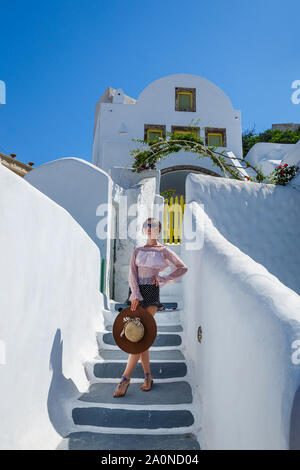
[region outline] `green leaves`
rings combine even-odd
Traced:
[[[225,150],[218,152],[216,146],[205,146],[201,138],[192,133],[184,134],[166,132],[166,138],[159,137],[158,140],[148,142],[138,138],[131,139],[141,144],[143,148],[138,148],[130,151],[130,155],[134,158],[133,168],[139,173],[144,170],[156,168],[156,163],[168,157],[169,155],[183,151],[191,152],[196,154],[195,159],[207,157],[211,159],[214,166],[218,166],[226,176],[231,178],[245,181],[262,182],[285,185],[291,179],[295,176],[298,167],[293,168],[293,166],[288,168],[286,163],[284,167],[284,172],[279,168],[267,176],[263,174],[261,168],[250,164],[245,158],[236,158],[245,164],[247,168],[252,168],[256,173],[256,177],[243,177],[236,166],[231,163],[227,163],[228,157]],[[270,132],[266,133],[266,138],[275,135],[271,129]],[[255,139],[251,130],[248,134],[249,139]],[[300,126],[299,128],[299,137],[300,135]]]
[[[243,145],[243,156],[246,156],[249,151],[254,144],[261,142],[278,143],[293,144],[298,142],[300,138],[300,125],[296,131],[275,129],[268,129],[258,134],[256,133],[254,128],[243,133],[242,139]]]

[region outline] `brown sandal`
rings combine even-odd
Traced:
[[[153,385],[153,380],[151,375],[152,374],[147,372],[145,376],[145,380],[143,385],[140,388],[141,390],[146,391],[150,391],[151,389],[152,383]],[[145,387],[151,387],[149,388],[141,388],[145,385],[147,386]],[[151,377],[150,386],[149,384],[150,376]],[[146,381],[146,385],[145,383]]]
[[[130,385],[130,378],[127,379],[126,376],[122,376],[122,380],[120,382],[117,386],[115,391],[113,397],[116,397],[125,396],[126,393],[129,385]],[[116,393],[119,392],[121,388],[124,384],[124,382],[126,388],[125,388],[123,393]],[[127,383],[125,383],[126,382],[127,380]]]

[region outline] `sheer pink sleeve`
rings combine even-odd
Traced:
[[[170,274],[166,276],[162,276],[158,275],[156,276],[160,286],[174,282],[181,278],[187,271],[188,269],[187,267],[178,256],[178,255],[169,249],[167,248],[165,251],[165,258],[169,264],[173,265],[176,269],[173,270]]]
[[[129,273],[128,282],[129,280],[129,285],[131,289],[131,294],[129,298],[130,301],[137,298],[140,300],[144,300],[140,292],[138,284],[138,271],[136,263],[136,254],[137,250],[135,248],[131,256]]]

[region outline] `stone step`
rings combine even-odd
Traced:
[[[155,320],[157,324],[158,325],[162,325],[160,326],[166,325],[166,326],[170,324],[173,325],[180,325],[181,323],[181,318],[182,312],[181,310],[178,310],[174,311],[168,311],[170,312],[164,311],[159,311],[155,313]]]
[[[161,300],[161,302],[165,308],[164,309],[163,311],[167,311],[172,310],[170,311],[176,310],[178,309],[178,305],[177,302],[171,301],[164,302],[166,301]],[[114,306],[113,312],[114,311],[119,312],[125,308],[126,308],[129,306],[125,303],[116,303]]]
[[[163,350],[159,350],[157,351],[150,348],[149,353],[149,358],[150,362],[154,360],[172,360],[176,361],[185,360],[183,353],[179,349]],[[123,364],[127,362],[129,354],[124,351],[120,349],[100,349],[99,352],[99,357],[98,355],[99,360],[112,361],[122,361]],[[97,356],[95,359],[97,360]]]
[[[164,302],[161,303],[171,304],[175,304],[172,307],[182,308],[183,301],[183,297],[180,289],[177,288],[176,290],[176,286],[182,288],[179,282],[162,287],[160,291],[160,300]],[[118,301],[111,299],[108,302],[108,310],[111,311],[116,311],[116,308],[120,308],[120,306],[128,307],[124,300]],[[174,290],[174,292],[169,292],[167,288],[168,287],[170,287],[171,285]]]
[[[187,373],[187,368],[186,364],[183,360],[182,362],[151,362],[151,373],[153,378],[163,379],[179,377],[184,377]],[[112,362],[99,362],[92,364],[90,364],[92,367],[94,377],[101,378],[121,378],[125,368],[126,364],[125,362],[120,363]],[[142,365],[140,361],[139,361],[131,375],[132,378],[144,378],[144,373]],[[88,369],[88,363],[87,366]]]
[[[200,446],[195,434],[191,433],[173,434],[128,434],[81,432],[73,432],[63,439],[56,450],[200,450]]]
[[[133,409],[111,408],[103,407],[99,406],[95,407],[77,407],[72,409],[72,417],[75,425],[90,426],[95,426],[103,428],[143,429],[145,430],[158,429],[166,429],[191,427],[194,423],[194,417],[190,410],[182,409],[174,409],[170,410],[162,409],[157,410],[149,409]],[[126,397],[117,397],[116,402]],[[148,392],[139,391],[144,394]],[[147,394],[147,398],[150,399],[149,394]]]
[[[155,320],[158,326],[159,325],[180,325],[181,323],[181,315],[184,314],[181,309],[177,309],[179,310],[161,311],[157,311],[155,314]],[[104,310],[102,314],[104,319],[104,324],[106,325],[104,326],[113,324],[115,320],[119,313],[120,312],[114,311]]]
[[[167,334],[169,333],[161,334],[157,333],[155,340],[151,346],[151,348],[160,347],[177,347],[182,344],[182,337],[178,334]],[[97,335],[98,343],[101,348],[104,345],[110,345],[119,348],[115,342],[114,338],[112,333],[98,332]]]
[[[115,382],[105,382],[91,384],[89,388],[88,392],[82,394],[78,399],[80,401],[101,404],[112,404],[115,406],[120,406],[120,400],[122,408],[127,405],[146,405],[143,407],[150,405],[179,405],[192,403],[193,399],[191,385],[185,381],[163,382],[155,382],[154,378],[150,393],[145,392],[139,388],[145,381],[135,382],[131,382],[128,388],[125,396],[119,397],[113,397],[114,392],[119,382],[119,380]]]

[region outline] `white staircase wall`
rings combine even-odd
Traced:
[[[172,302],[174,301],[181,300],[183,295],[183,278],[181,278],[175,282],[168,284],[164,286],[160,287],[160,300]],[[181,244],[164,243],[169,249],[175,253],[181,258]],[[170,266],[160,273],[161,275],[166,276],[173,271],[173,267],[172,270]]]
[[[200,441],[201,448],[218,449],[279,449],[300,448],[300,296],[281,282],[261,264],[247,255],[252,252],[256,258],[265,251],[265,261],[271,264],[271,256],[287,254],[291,263],[297,262],[288,253],[291,242],[293,254],[297,260],[297,231],[294,200],[289,190],[244,182],[190,174],[187,179],[187,203],[183,223],[185,233],[187,221],[191,216],[199,238],[204,244],[196,249],[187,249],[187,239],[183,239],[182,258],[189,268],[183,280],[185,313],[182,317],[184,352],[193,365],[198,404],[203,411]],[[281,272],[278,267],[279,276],[293,283],[293,272],[281,257]],[[289,200],[288,214],[283,212],[283,217],[288,224],[279,224],[280,208]],[[255,216],[257,210],[260,226],[251,227],[251,215]],[[197,331],[201,325],[203,335],[201,344],[197,338]],[[272,195],[274,199],[272,218],[269,212]]]
[[[113,183],[111,178],[106,172],[83,159],[72,157],[67,157],[45,163],[29,172],[25,177],[28,182],[45,194],[58,204],[66,209],[82,227],[99,248],[103,260],[106,260],[105,279],[105,292],[109,297],[111,283],[110,260],[112,256],[113,243],[107,243],[107,239],[111,239],[113,237],[107,237],[107,233],[111,234],[113,227],[113,218],[111,199],[112,187]]]
[[[291,187],[235,180],[210,176],[198,175],[190,173],[187,178],[186,187],[189,199],[194,200],[202,204],[205,212],[219,232],[230,242],[263,266],[272,274],[288,287],[300,294],[300,193]]]
[[[54,449],[69,426],[68,402],[89,386],[82,363],[98,354],[95,331],[103,326],[101,312],[103,308],[102,296],[99,291],[100,281],[100,250],[83,229],[67,211],[22,178],[0,164],[0,206],[1,220],[0,243],[1,257],[0,278],[0,342],[1,346],[0,369],[0,448],[5,449]]]
[[[282,161],[294,148],[295,144],[286,144],[263,142],[259,142],[253,145],[245,157],[246,160],[251,164],[260,168],[265,175],[269,175]],[[252,177],[252,171],[251,174]]]
[[[105,230],[104,223],[105,215],[108,225],[110,221],[111,213],[108,203],[111,191],[112,181],[110,177],[106,172],[83,159],[72,157],[67,157],[48,162],[32,170],[25,176],[25,180],[31,184],[69,212],[72,216],[83,228],[99,248],[102,257],[106,259],[110,257],[110,245],[107,246],[107,237],[101,233]]]

